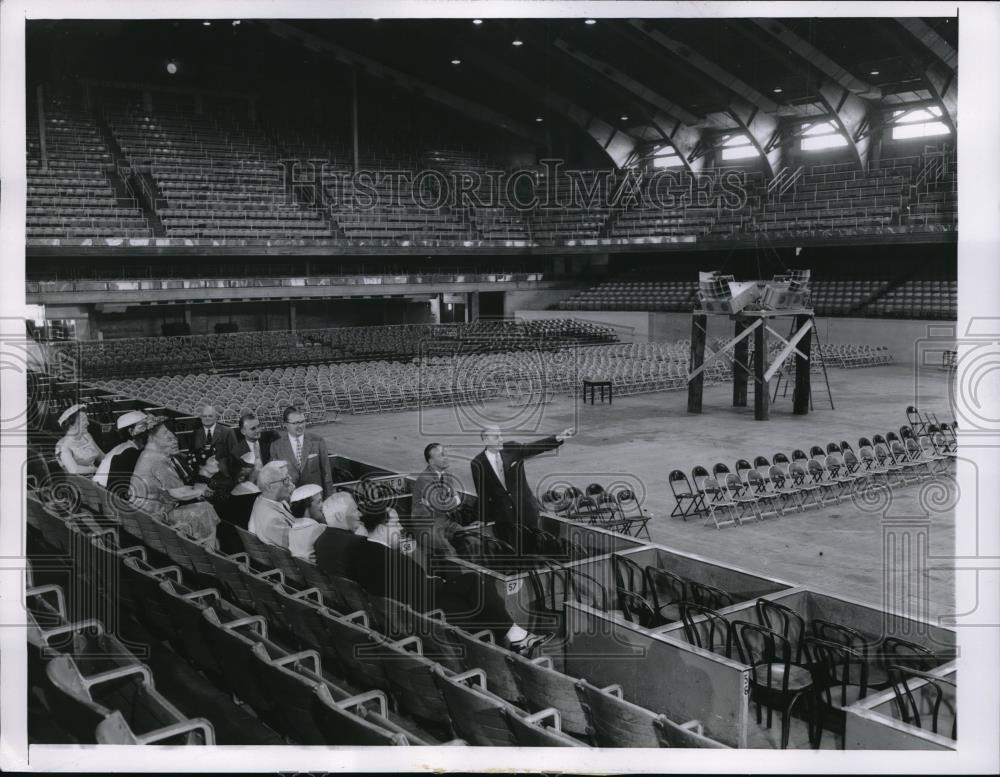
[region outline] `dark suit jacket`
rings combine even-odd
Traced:
[[[241,465],[240,457],[250,451],[249,446],[243,435],[237,431],[233,436],[225,455],[227,459],[229,472],[235,477]],[[277,432],[269,431],[262,431],[259,441],[261,455],[260,468],[271,460],[271,446],[278,436]]]
[[[315,484],[323,488],[324,496],[329,496],[333,491],[333,481],[329,457],[324,439],[308,432],[304,434],[301,464],[296,458],[287,433],[282,433],[270,446],[270,460],[282,460],[288,462],[288,471],[296,486]]]
[[[423,567],[408,555],[389,548],[379,543],[366,540],[362,545],[358,545],[356,570],[358,583],[373,596],[387,597],[395,599],[408,605],[421,613],[434,607],[433,581],[427,576]]]
[[[358,560],[361,546],[367,544],[366,538],[344,529],[329,527],[315,540],[314,547],[316,563],[327,575],[341,577],[356,580],[358,575],[357,570]]]
[[[228,452],[236,433],[232,428],[217,422],[213,431],[213,447],[222,472],[229,474]],[[204,426],[199,426],[194,431],[193,435],[192,450],[198,450],[206,444],[206,432]]]
[[[123,494],[128,489],[132,475],[141,452],[140,450],[134,447],[129,447],[111,459],[106,488],[114,493]]]
[[[524,469],[524,459],[558,448],[562,443],[553,436],[527,443],[505,442],[500,452],[504,473],[504,483],[499,480],[484,450],[474,457],[471,463],[472,474],[479,502],[479,519],[484,522],[495,521],[499,523],[537,527],[539,506],[529,487]]]

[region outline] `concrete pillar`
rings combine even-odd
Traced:
[[[440,295],[435,295],[430,300],[430,315],[431,323],[437,324],[440,323],[441,318],[440,314],[441,308],[441,300]]]
[[[466,295],[467,299],[466,308],[466,322],[472,322],[479,318],[480,312],[480,303],[479,292],[471,292]]]
[[[193,315],[192,314],[192,305],[189,303],[183,305],[183,319],[186,325],[191,328]]]

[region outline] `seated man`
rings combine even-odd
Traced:
[[[464,527],[458,519],[462,501],[458,479],[449,471],[450,460],[443,445],[435,442],[425,446],[424,457],[428,467],[417,476],[411,489],[412,499],[411,519],[419,528],[419,540],[430,556],[476,555],[479,551],[478,526]]]
[[[314,548],[317,564],[327,575],[352,579],[358,578],[356,568],[359,549],[366,541],[364,530],[359,521],[361,515],[353,496],[348,492],[337,492],[323,501],[321,509],[327,528],[315,541]]]
[[[399,549],[402,529],[397,513],[391,510],[364,514],[361,519],[368,533],[368,540],[358,548],[357,581],[371,594],[395,599],[420,612],[436,609],[444,610],[451,622],[464,627],[488,628],[494,631],[500,643],[519,653],[529,653],[547,640],[548,636],[531,634],[513,622],[493,583],[474,573],[461,574],[450,580],[429,576],[419,563]]]
[[[288,549],[292,555],[315,563],[314,543],[317,538],[326,529],[321,509],[322,488],[315,484],[308,484],[295,489],[289,499],[290,511],[294,518],[294,524],[289,528]]]
[[[285,500],[289,497],[292,491],[292,480],[288,473],[287,463],[276,459],[263,466],[258,476],[257,485],[261,492],[254,503],[248,523],[248,530],[263,542],[287,548],[289,531],[295,520]]]

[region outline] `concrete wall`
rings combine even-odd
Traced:
[[[529,290],[506,292],[504,296],[504,317],[516,317],[517,311],[526,310],[543,310],[570,296],[579,292],[578,288],[565,289]]]
[[[817,318],[819,333],[823,343],[863,343],[888,346],[896,364],[913,364],[916,344],[928,337],[931,330],[939,334],[936,338],[946,347],[954,347],[954,338],[940,338],[940,330],[955,326],[955,322],[914,320],[849,318]],[[614,325],[636,327],[636,338],[648,337],[656,341],[673,341],[690,338],[692,314],[631,311],[617,311],[517,310],[514,315],[518,318],[533,319],[571,317],[605,322]],[[708,317],[708,337],[732,337],[732,324],[726,317]],[[776,331],[784,331],[790,324],[780,321]]]
[[[190,310],[191,334],[211,334],[218,323],[235,323],[241,332],[281,330],[290,328],[289,302],[248,302],[244,303],[216,303],[205,305],[189,305],[130,306],[123,312],[103,312],[95,314],[96,329],[107,339],[161,336],[163,323],[185,321],[185,307]],[[351,300],[295,301],[295,328],[300,329],[377,325],[385,323],[425,323],[431,320],[430,303],[401,300]],[[86,326],[86,306],[77,306],[82,309],[75,315],[56,315],[47,308],[47,318],[76,318],[79,339],[97,339],[97,330],[86,336],[80,334],[81,321]],[[68,306],[59,306],[70,312]]]

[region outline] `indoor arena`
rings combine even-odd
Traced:
[[[957,751],[956,521],[966,420],[954,405],[959,341],[996,332],[958,332],[958,16],[773,18],[30,19],[25,27],[26,229],[25,589],[28,745],[448,746],[449,753],[477,747],[690,748],[819,751]]]

